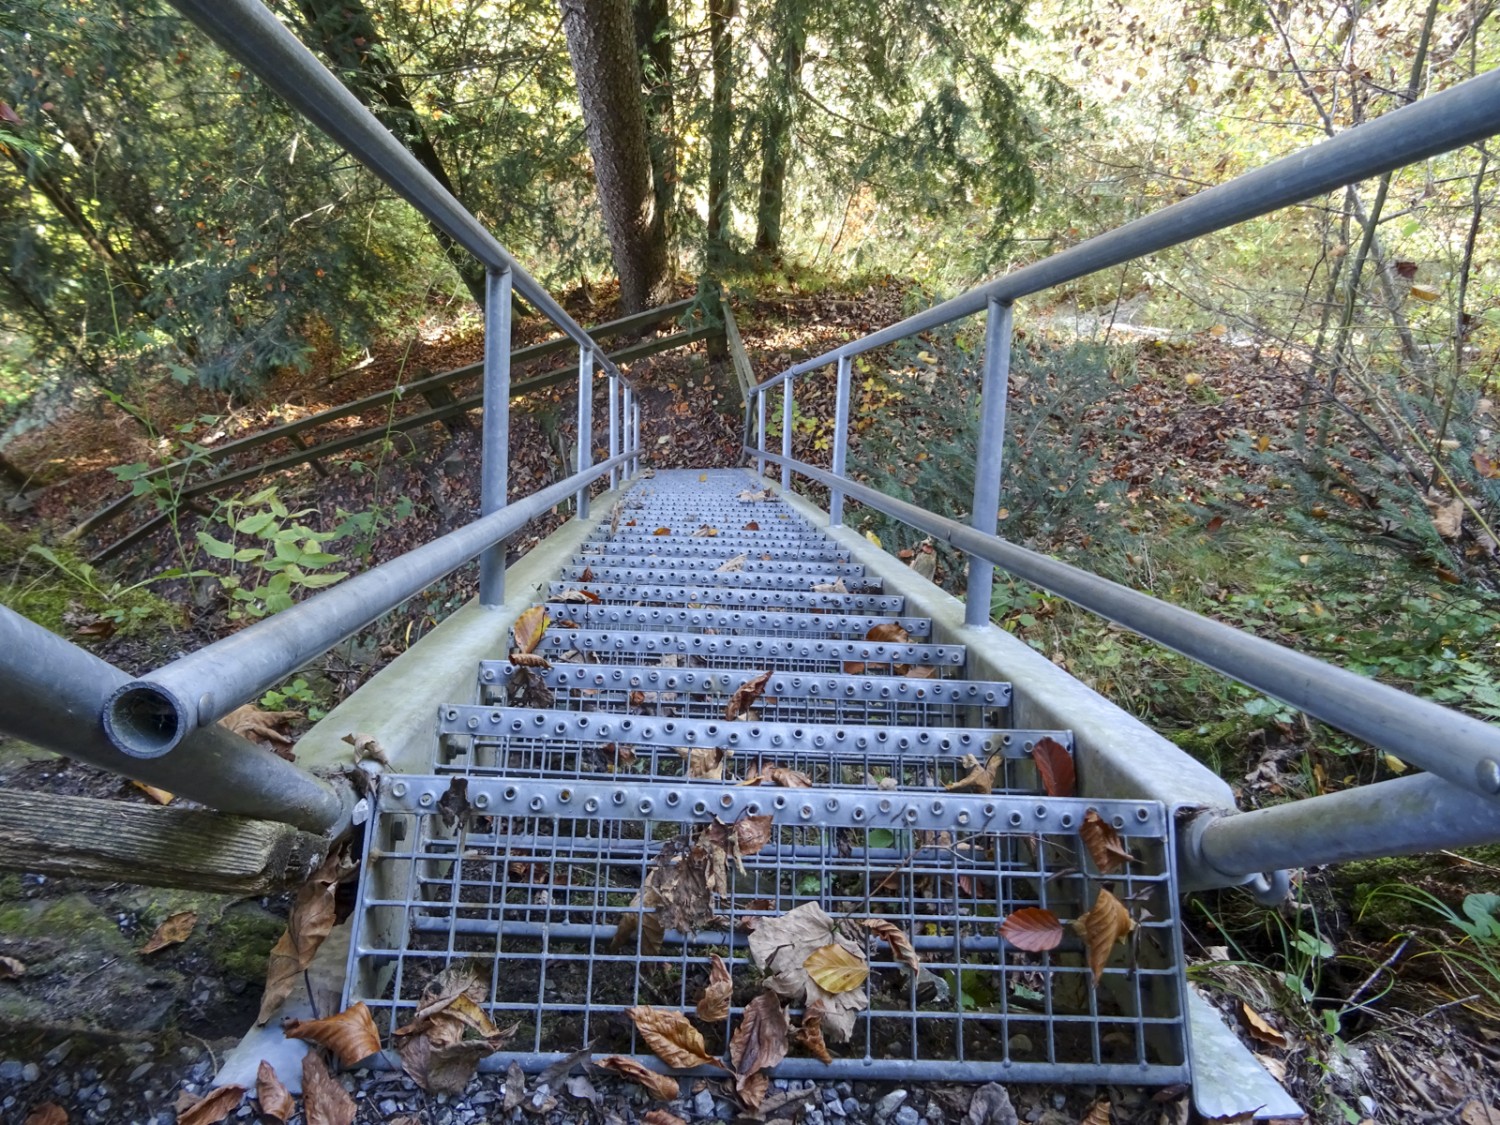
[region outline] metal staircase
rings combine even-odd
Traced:
[[[547,628],[528,663],[482,661],[473,702],[440,706],[431,775],[385,778],[365,855],[345,999],[366,1001],[384,1033],[411,1021],[431,980],[457,963],[471,963],[489,984],[485,1010],[497,1026],[518,1025],[511,1046],[485,1064],[539,1070],[584,1047],[665,1070],[622,1013],[639,1004],[693,1012],[717,953],[735,982],[728,1019],[697,1023],[710,1054],[721,1057],[764,976],[748,940],[757,927],[816,902],[864,952],[871,970],[845,1043],[830,1042],[829,1064],[797,1050],[773,1070],[776,1077],[1179,1083],[1188,1079],[1186,1008],[1169,812],[1161,803],[1046,796],[1032,754],[1041,741],[1071,755],[1071,732],[1014,728],[1008,683],[965,679],[965,647],[930,643],[931,620],[903,615],[904,601],[745,471],[664,471],[641,481],[546,588]],[[1021,908],[1046,908],[1066,925],[1086,912],[1108,888],[1138,922],[1095,979],[1082,940],[1072,932],[1051,952],[1026,952],[1000,935],[1001,921]],[[1079,833],[1092,813],[1114,827],[1136,860],[1101,871]],[[716,859],[703,842],[753,818],[769,818],[765,845]],[[707,885],[687,902],[653,898],[653,889],[691,874],[696,854]],[[862,922],[891,922],[910,939],[920,962],[906,964]],[[761,677],[763,691],[734,718],[736,692]]]

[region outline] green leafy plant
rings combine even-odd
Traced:
[[[154,596],[143,596],[148,587],[161,582],[204,575],[206,571],[189,571],[173,568],[133,583],[125,584],[104,574],[97,568],[68,552],[40,544],[31,544],[26,553],[43,560],[77,587],[75,592],[96,610],[97,615],[125,634],[136,632],[149,623],[173,622],[176,615],[169,605]]]
[[[291,607],[297,592],[327,587],[347,577],[348,571],[329,572],[325,569],[340,562],[342,556],[323,550],[325,544],[340,537],[338,531],[316,531],[300,521],[316,509],[289,510],[272,486],[244,500],[229,500],[215,517],[224,538],[200,529],[196,534],[199,545],[208,556],[231,564],[228,573],[214,575],[231,598],[230,620],[260,617]]]
[[[293,709],[302,709],[310,722],[317,722],[326,716],[328,710],[323,704],[323,698],[317,689],[303,676],[297,676],[263,694],[259,705],[265,709],[274,711]]]
[[[1397,900],[1418,906],[1461,935],[1457,941],[1428,949],[1417,954],[1410,960],[1436,959],[1460,997],[1482,1002],[1493,1011],[1500,1011],[1500,893],[1469,893],[1464,899],[1459,910],[1454,909],[1435,895],[1421,888],[1403,884],[1386,884],[1372,889],[1359,912],[1361,919],[1382,900]]]

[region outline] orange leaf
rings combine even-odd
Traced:
[[[259,1065],[257,1074],[256,1093],[262,1115],[272,1117],[283,1122],[288,1121],[295,1112],[295,1103],[289,1092],[277,1075],[273,1067],[268,1061],[262,1060]]]
[[[174,799],[174,795],[166,790],[151,786],[138,781],[133,781],[132,784],[145,793],[153,800],[162,805],[170,804]]]
[[[226,1085],[214,1089],[184,1112],[179,1112],[178,1125],[215,1125],[236,1109],[241,1103],[246,1092],[244,1087],[236,1085]]]
[[[920,973],[923,965],[909,937],[895,924],[884,919],[871,918],[863,920],[862,924],[878,937],[889,945],[897,958],[909,966],[914,973]]]
[[[965,776],[956,781],[945,785],[946,791],[971,791],[981,794],[988,794],[992,792],[1001,761],[998,757],[991,763],[987,765],[981,762],[973,754],[967,754],[960,760],[960,765],[967,767],[969,771]]]
[[[66,1111],[54,1102],[50,1101],[36,1105],[25,1120],[24,1125],[67,1125],[69,1117]]]
[[[825,1008],[822,1000],[818,1000],[809,1006],[804,1013],[802,1023],[796,1034],[797,1041],[814,1056],[826,1065],[831,1065],[833,1059],[822,1034],[821,1026]]]
[[[1000,924],[1000,936],[1017,948],[1029,952],[1043,952],[1058,947],[1064,935],[1062,923],[1052,912],[1042,908],[1028,907],[1015,911]]]
[[[1101,1099],[1092,1105],[1079,1125],[1110,1125],[1111,1119],[1111,1103],[1107,1100]]]
[[[580,582],[587,583],[593,581],[593,573],[591,567],[586,566],[580,576]]]
[[[1031,754],[1046,794],[1051,797],[1073,797],[1076,792],[1076,773],[1073,757],[1063,745],[1050,737],[1043,737],[1032,748]]]
[[[342,1065],[351,1066],[381,1050],[380,1037],[369,1009],[364,1002],[357,1002],[344,1011],[321,1019],[309,1020],[288,1019],[283,1028],[285,1037],[310,1041],[330,1049]]]
[[[906,644],[911,643],[911,636],[898,624],[892,622],[877,625],[871,628],[866,635],[865,640],[881,643]]]
[[[532,653],[540,642],[549,623],[545,607],[537,604],[529,608],[518,616],[513,626],[513,631],[515,642],[515,650],[526,655]]]
[[[140,951],[143,955],[153,953],[169,946],[181,943],[191,935],[198,919],[198,914],[194,911],[183,911],[169,916],[158,925],[146,944]]]
[[[666,527],[658,527],[653,533],[654,536],[666,536],[671,534],[670,528]]]
[[[752,531],[759,530],[759,524],[755,521],[751,521],[744,525],[743,530]]]
[[[353,871],[355,865],[343,849],[335,848],[297,893],[289,918],[287,930],[273,947],[268,961],[266,985],[256,1023],[264,1024],[289,995],[321,945],[331,931],[334,921],[334,898],[337,884]]]
[[[1268,1022],[1246,1002],[1242,1001],[1242,1012],[1251,1036],[1260,1041],[1281,1048],[1287,1047],[1287,1040],[1284,1034]]]
[[[1078,832],[1099,871],[1104,874],[1113,874],[1122,871],[1126,862],[1139,862],[1138,858],[1124,847],[1118,831],[1104,820],[1094,808],[1086,811],[1084,822]]]
[[[689,1125],[685,1120],[666,1110],[660,1109],[654,1109],[645,1113],[642,1119],[644,1125]]]
[[[767,989],[747,1005],[730,1043],[729,1054],[736,1080],[736,1088],[748,1106],[757,1106],[765,1091],[759,1076],[785,1059],[790,1021],[777,995]]]
[[[1131,933],[1135,927],[1135,923],[1122,903],[1110,891],[1101,889],[1092,909],[1074,921],[1073,927],[1085,943],[1096,987],[1116,943]]]
[[[847,661],[842,663],[842,670],[845,675],[863,675],[866,671],[866,664],[862,662],[852,661]]]
[[[834,995],[851,991],[861,986],[869,976],[869,966],[863,959],[837,943],[832,943],[814,950],[806,959],[803,966],[810,978],[823,990]]]
[[[769,815],[761,816],[745,816],[734,823],[734,832],[737,851],[741,857],[755,855],[765,847],[770,841],[773,829],[773,818]]]
[[[679,1011],[643,1006],[638,1006],[625,1009],[625,1014],[631,1019],[642,1039],[657,1057],[674,1069],[691,1069],[701,1065],[721,1066],[717,1060],[708,1055],[702,1035],[691,1024],[687,1016]]]
[[[725,712],[726,720],[732,721],[748,711],[763,694],[769,681],[771,674],[769,670],[747,679],[733,694]]]
[[[797,788],[812,787],[812,779],[802,772],[776,765],[770,765],[761,767],[743,780],[742,785],[752,785],[769,784],[782,787]]]
[[[717,1023],[728,1017],[732,993],[732,979],[721,957],[717,954],[712,954],[709,978],[708,982],[696,1006],[697,1017],[706,1023]]]
[[[598,1065],[642,1086],[658,1100],[671,1101],[678,1097],[680,1088],[676,1079],[653,1070],[630,1058],[619,1056],[607,1056],[596,1061]]]
[[[309,1051],[303,1058],[302,1066],[305,1125],[352,1125],[356,1114],[356,1104],[343,1087],[330,1073],[318,1051]]]

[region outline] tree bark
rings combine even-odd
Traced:
[[[783,202],[791,145],[791,130],[796,98],[799,91],[806,47],[806,9],[801,0],[783,0],[777,5],[776,58],[770,61],[780,68],[779,81],[773,82],[763,113],[762,130],[762,161],[757,207],[756,251],[769,255],[779,254],[781,247]]]
[[[668,0],[634,0],[634,13],[637,48],[641,57],[643,88],[645,93],[655,204],[664,225],[664,237],[669,237],[675,200],[677,150],[674,93],[672,82],[673,51]]]
[[[709,134],[708,212],[707,221],[707,253],[711,272],[716,272],[725,260],[730,216],[730,195],[729,186],[732,143],[732,38],[730,22],[733,12],[733,0],[709,0],[710,46],[713,79]]]
[[[620,281],[622,312],[629,314],[659,302],[666,294],[665,216],[657,209],[641,88],[642,81],[630,0],[561,0],[563,23],[586,126],[600,204]]]

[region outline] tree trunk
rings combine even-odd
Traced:
[[[762,162],[757,207],[757,227],[755,250],[773,256],[780,252],[784,193],[791,146],[791,128],[796,98],[799,91],[806,46],[806,10],[801,0],[782,0],[777,9],[777,56],[772,64],[779,64],[780,73],[773,79],[762,122]]]
[[[355,95],[378,117],[446,191],[460,198],[444,164],[411,101],[402,79],[386,51],[373,49],[382,42],[374,21],[362,0],[299,0],[298,6],[319,46]],[[484,266],[440,228],[431,226],[434,236],[477,304],[484,308],[486,284]]]
[[[641,94],[641,73],[629,0],[561,0],[563,23],[592,154],[600,204],[620,280],[622,312],[628,314],[657,303],[665,296],[666,266],[665,216],[657,209],[652,179],[652,165]]]
[[[634,13],[637,47],[642,63],[643,88],[645,92],[655,205],[664,225],[664,238],[670,234],[677,177],[676,159],[677,153],[675,111],[672,71],[673,54],[668,0],[635,0]]]
[[[707,222],[707,254],[711,272],[716,272],[725,259],[730,215],[730,198],[729,185],[732,142],[732,40],[730,21],[733,11],[733,0],[709,0],[710,46],[713,79],[709,134],[708,213]]]

